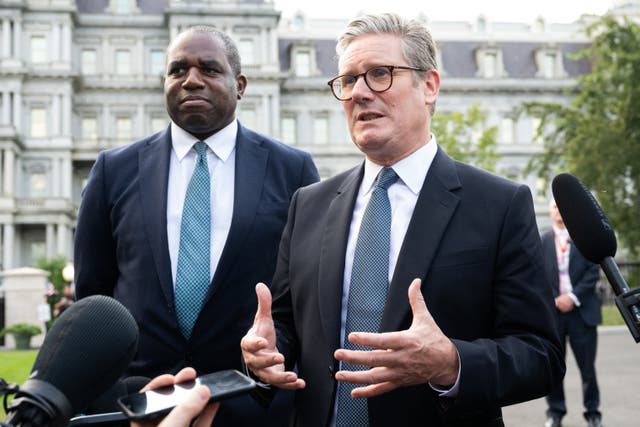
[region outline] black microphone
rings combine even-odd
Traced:
[[[149,383],[152,379],[142,376],[133,376],[117,380],[116,382],[103,393],[90,403],[88,407],[84,410],[84,414],[97,414],[121,411],[117,403],[118,398],[137,392]]]
[[[135,320],[125,307],[111,297],[96,295],[79,300],[64,311],[47,334],[34,363],[30,376],[17,392],[8,409],[5,424],[16,427],[52,427],[65,426],[73,414],[83,411],[91,401],[106,391],[123,373],[137,351],[138,330]]]
[[[573,242],[583,256],[593,263],[600,264],[616,295],[616,304],[636,342],[640,342],[640,288],[630,290],[620,272],[618,267],[613,258],[617,249],[617,242],[614,231],[599,204],[586,186],[576,177],[566,173],[556,175],[552,183],[552,190],[556,204],[559,210],[565,225]]]

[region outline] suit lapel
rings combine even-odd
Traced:
[[[381,332],[399,330],[404,319],[411,314],[408,298],[408,287],[413,279],[420,278],[424,280],[450,220],[458,205],[459,199],[452,191],[461,187],[457,174],[454,161],[439,148],[421,189],[398,259],[390,287],[380,328]],[[423,288],[429,285],[428,279],[422,284]]]
[[[240,250],[245,239],[259,207],[260,197],[263,189],[269,154],[268,150],[260,146],[259,142],[249,138],[245,133],[243,127],[239,124],[236,145],[235,173],[234,184],[234,197],[233,216],[228,236],[220,260],[207,296],[207,301],[214,295],[218,287],[224,280]]]
[[[319,264],[318,297],[320,315],[325,337],[332,350],[341,347],[340,339],[341,305],[343,286],[344,264],[347,241],[355,202],[365,167],[361,166],[352,170],[338,190],[335,197],[331,202],[326,214],[327,222],[322,239]]]
[[[145,220],[146,233],[149,240],[162,290],[168,303],[173,305],[173,282],[171,272],[171,263],[168,249],[166,213],[167,209],[167,192],[169,165],[171,146],[170,127],[140,150],[138,159],[139,167],[141,207]]]

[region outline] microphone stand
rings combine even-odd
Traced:
[[[602,261],[601,266],[606,276],[616,295],[615,303],[636,343],[640,342],[640,288],[629,289],[616,264],[612,257],[608,256]]]

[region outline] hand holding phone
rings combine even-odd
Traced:
[[[143,421],[155,419],[168,413],[173,408],[185,400],[197,386],[202,385],[208,387],[210,393],[209,402],[213,402],[245,393],[256,387],[255,381],[235,370],[226,370],[199,377],[195,379],[146,391],[125,396],[118,399],[118,404],[130,420]]]

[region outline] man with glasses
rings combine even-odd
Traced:
[[[423,24],[391,14],[369,15],[351,21],[338,41],[339,75],[328,83],[335,97],[342,103],[353,142],[365,155],[363,165],[297,192],[292,201],[271,289],[260,283],[256,287],[259,305],[254,324],[241,343],[246,368],[266,385],[261,397],[268,398],[271,387],[297,390],[294,425],[305,426],[427,425],[432,426],[503,426],[501,407],[545,395],[565,372],[559,341],[555,332],[553,299],[544,274],[541,247],[529,188],[451,159],[438,145],[429,127],[440,87],[434,42]]]

